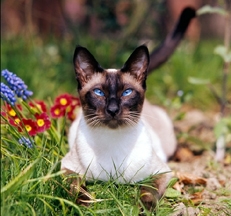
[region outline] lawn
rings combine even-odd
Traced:
[[[132,185],[118,185],[113,182],[90,182],[88,187],[93,199],[88,207],[75,204],[76,198],[70,195],[68,181],[60,170],[60,162],[62,158],[68,151],[67,132],[71,122],[67,115],[59,118],[48,111],[57,103],[56,98],[60,95],[67,93],[76,97],[76,85],[74,72],[72,64],[72,56],[76,45],[75,41],[68,39],[43,41],[38,37],[28,39],[22,38],[2,39],[1,58],[1,69],[7,69],[18,75],[33,93],[29,100],[23,101],[18,99],[17,104],[21,104],[22,110],[18,107],[12,111],[23,118],[35,118],[35,112],[28,103],[38,100],[43,101],[46,105],[47,113],[51,126],[32,136],[26,130],[18,131],[18,127],[9,123],[6,115],[1,114],[1,215],[138,215],[141,205],[139,194],[139,188],[142,182]],[[230,182],[231,162],[230,141],[228,144],[224,162],[219,163],[214,160],[215,138],[213,129],[216,123],[215,118],[218,114],[220,107],[208,86],[209,82],[220,94],[222,87],[222,79],[223,61],[218,55],[214,54],[214,49],[221,41],[202,41],[194,46],[185,40],[168,62],[149,76],[147,83],[147,96],[150,101],[164,107],[174,120],[179,146],[178,154],[168,163],[173,170],[175,176],[170,183],[165,195],[159,202],[153,214],[145,210],[144,215],[231,215],[231,187]],[[116,47],[111,41],[98,42],[88,38],[79,42],[82,46],[87,46],[96,57],[103,67],[121,67],[123,62],[128,56],[132,49],[125,47],[114,56],[110,55],[110,47]],[[231,93],[231,81],[229,76],[227,95],[229,100]],[[198,121],[188,124],[188,120],[196,118],[192,111],[197,112]],[[18,139],[23,136],[29,139],[26,143],[20,144]],[[1,112],[6,111],[6,105],[1,99]],[[231,114],[229,104],[227,108],[227,115]],[[28,142],[33,145],[28,147]]]

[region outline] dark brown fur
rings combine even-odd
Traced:
[[[141,112],[144,99],[144,95],[146,88],[146,83],[147,70],[149,62],[149,54],[146,46],[140,46],[131,55],[121,70],[104,70],[98,63],[93,56],[89,53],[87,49],[82,47],[77,47],[75,52],[74,59],[77,80],[79,85],[78,91],[83,108],[84,116],[91,126],[100,126],[104,125],[111,128],[116,128],[125,125],[135,123],[138,119]],[[128,96],[125,97],[121,95],[126,89],[131,89],[134,91]],[[94,93],[94,89],[100,89],[104,93],[103,97],[99,96]]]

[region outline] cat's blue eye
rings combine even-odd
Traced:
[[[133,90],[129,88],[130,89],[126,89],[122,94],[122,96],[129,96],[133,91]]]
[[[94,93],[99,96],[104,96],[105,95],[103,91],[97,88],[93,90]]]

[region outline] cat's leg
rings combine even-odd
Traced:
[[[140,199],[144,207],[148,210],[152,212],[154,209],[160,196],[159,195],[157,190],[158,189],[154,187],[150,185],[151,186],[141,186],[140,191]],[[141,208],[141,212],[143,209],[144,208]]]
[[[82,178],[72,171],[68,169],[65,168],[61,170],[65,170],[65,173],[64,173],[67,179],[67,181],[70,185],[70,187],[69,191],[72,196],[76,198],[76,203],[81,205],[88,206],[89,206],[90,202],[91,199],[92,201],[92,197],[91,195],[87,190],[87,188],[85,182]]]
[[[163,173],[165,174],[160,174],[153,176],[153,181],[146,185],[142,185],[140,189],[140,199],[146,209],[152,212],[155,208],[159,199],[162,197],[165,191],[169,181],[172,175],[171,173]]]

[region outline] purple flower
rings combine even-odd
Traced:
[[[1,93],[0,98],[1,98],[11,105],[14,106],[16,101],[15,95],[13,91],[6,85],[3,83],[1,83]]]
[[[17,141],[22,145],[23,145],[23,144],[29,148],[33,148],[33,141],[30,140],[30,139],[23,136]]]
[[[1,74],[5,79],[10,89],[14,91],[17,96],[23,98],[21,99],[25,100],[30,96],[34,93],[33,92],[28,90],[27,91],[27,87],[24,82],[24,81],[15,74],[11,72],[6,69],[4,71],[3,69]]]

